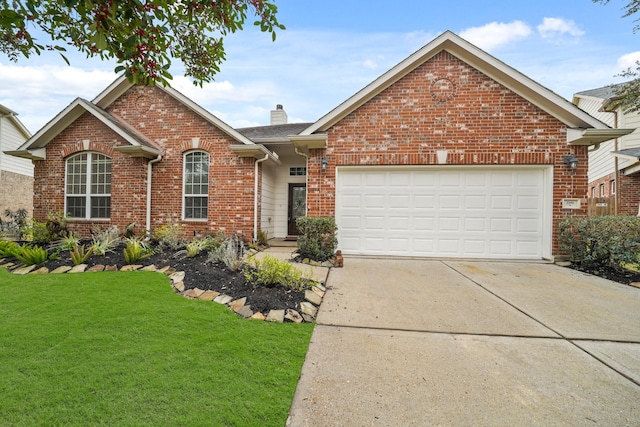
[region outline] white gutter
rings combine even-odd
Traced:
[[[151,231],[151,195],[152,173],[152,165],[160,161],[163,157],[160,153],[156,158],[149,161],[147,167],[147,189],[146,212],[146,237],[149,238]]]
[[[257,241],[258,225],[258,168],[258,164],[265,161],[269,158],[269,153],[267,153],[264,158],[256,159],[254,165],[254,218],[253,241]]]

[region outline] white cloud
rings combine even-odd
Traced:
[[[640,61],[640,51],[635,51],[637,52],[632,52],[624,55],[617,59],[617,63],[618,67],[625,70],[629,68],[635,69],[637,66],[636,62]]]
[[[531,28],[525,23],[521,21],[515,21],[508,23],[493,22],[480,27],[474,27],[461,31],[460,36],[473,44],[485,50],[490,51],[500,46],[528,37],[532,32]]]
[[[542,24],[538,25],[537,29],[541,37],[546,39],[555,38],[566,34],[572,36],[577,37],[584,35],[584,31],[579,28],[574,21],[560,18],[556,18],[544,17]]]

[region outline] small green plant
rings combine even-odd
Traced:
[[[111,250],[117,246],[120,241],[120,232],[116,226],[112,226],[104,230],[94,229],[93,232],[93,241],[92,246],[94,254],[100,256],[104,255]]]
[[[15,257],[16,253],[20,251],[20,247],[15,241],[0,240],[0,258],[10,258]]]
[[[28,245],[22,245],[16,253],[14,257],[26,266],[33,265],[39,265],[44,263],[48,260],[49,256],[48,251],[40,246]]]
[[[300,234],[297,239],[298,251],[302,258],[309,258],[316,261],[324,261],[333,256],[337,246],[337,241],[336,234],[337,228],[334,219],[329,217],[301,217],[296,219],[296,224]]]
[[[70,251],[70,257],[74,265],[78,265],[84,263],[91,255],[94,250],[92,246],[86,251],[84,245],[80,246],[76,242]]]
[[[257,233],[256,239],[256,243],[261,246],[265,247],[269,246],[268,241],[268,232],[264,230],[262,230]]]
[[[72,250],[79,244],[80,240],[73,232],[70,232],[67,236],[63,237],[60,242],[60,245],[62,249],[71,251]]]
[[[308,287],[310,279],[307,277],[303,277],[302,271],[290,263],[267,255],[261,260],[253,259],[249,265],[244,269],[245,278],[255,286],[274,286],[278,285],[295,290],[301,290]]]
[[[183,228],[180,224],[176,224],[168,223],[170,224],[165,224],[158,228],[153,230],[151,238],[158,243],[158,245],[167,247],[173,250],[180,248],[184,243],[183,232]]]
[[[206,262],[209,263],[216,263],[221,262],[228,268],[233,271],[238,271],[244,266],[244,256],[245,248],[242,240],[236,233],[223,242],[218,248],[210,252]]]
[[[44,244],[60,240],[70,234],[70,231],[68,227],[69,221],[62,213],[49,213],[46,222],[41,222],[35,219],[32,220],[32,225],[24,230],[30,235],[31,239],[34,243]]]
[[[27,229],[27,219],[28,213],[26,209],[21,208],[14,211],[7,209],[3,212],[10,221],[2,221],[0,218],[0,234],[10,236],[18,239],[19,240],[23,240]]]
[[[131,238],[127,239],[126,246],[123,251],[124,258],[127,264],[132,264],[137,261],[148,257],[153,254],[152,249],[148,248],[143,242],[135,238]]]

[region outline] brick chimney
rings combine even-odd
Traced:
[[[282,104],[277,104],[275,110],[271,110],[270,123],[272,125],[276,125],[287,124],[288,118],[286,113],[283,108]]]

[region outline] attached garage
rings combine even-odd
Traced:
[[[519,259],[538,259],[551,257],[552,167],[504,166],[500,167],[480,166],[401,166],[393,167],[375,166],[371,167],[338,167],[336,174],[336,219],[338,227],[339,246],[345,254],[433,257]]]

